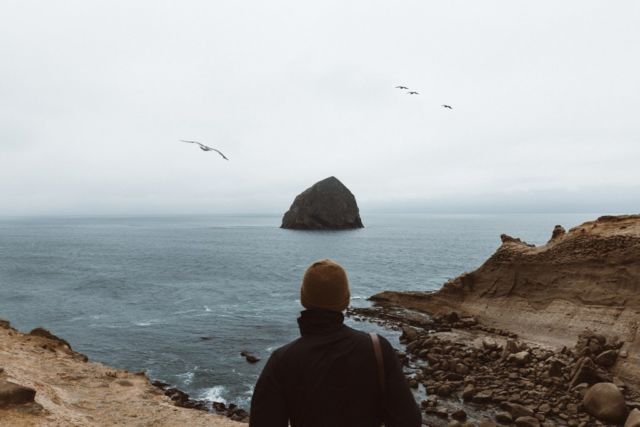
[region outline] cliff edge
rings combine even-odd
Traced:
[[[640,221],[640,215],[604,216],[566,231],[560,226],[556,226],[548,243],[538,247],[506,235],[501,236],[502,244],[492,256],[479,268],[449,281],[437,292],[383,292],[372,297],[373,301],[403,306],[434,314],[454,310],[474,316],[487,324],[514,332],[526,339],[559,347],[572,345],[578,335],[587,330],[625,341],[613,372],[638,388],[640,387]]]
[[[26,335],[10,327],[9,322],[0,320],[0,426],[95,426],[116,425],[139,426],[208,426],[231,427],[244,425],[218,415],[175,406],[162,390],[151,385],[148,378],[142,373],[137,374],[110,368],[99,363],[89,362],[85,356],[72,350],[66,342],[40,328]]]

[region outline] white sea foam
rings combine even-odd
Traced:
[[[249,388],[243,393],[248,396],[252,396],[254,392],[255,383],[245,383],[244,385]]]
[[[251,399],[254,392],[254,387],[255,381],[252,383],[246,383],[242,384],[247,388],[242,394],[243,395],[238,396],[235,403],[242,407],[246,408],[250,407],[251,403]]]
[[[162,323],[160,319],[151,319],[144,321],[134,322],[135,325],[144,327],[153,325],[154,324]]]
[[[191,371],[176,375],[177,378],[181,379],[185,386],[186,385],[190,385],[193,381],[195,374],[195,370],[197,369],[197,365],[192,372]]]
[[[206,389],[201,393],[200,392],[199,398],[209,401],[217,402],[221,402],[227,404],[227,400],[223,396],[227,392],[226,387],[219,385]]]

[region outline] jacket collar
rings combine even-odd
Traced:
[[[297,319],[301,335],[318,334],[325,334],[337,331],[343,327],[344,315],[340,312],[313,309],[309,310],[301,311],[301,316]]]

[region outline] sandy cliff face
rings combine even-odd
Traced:
[[[525,338],[557,346],[572,345],[579,333],[587,329],[610,336],[617,336],[626,342],[621,354],[629,353],[627,357],[618,358],[617,374],[640,387],[640,335],[638,328],[640,321],[640,215],[602,217],[574,228],[565,233],[563,229],[556,227],[550,241],[543,246],[535,247],[503,234],[501,246],[481,267],[470,273],[466,273],[446,283],[440,291],[433,293],[410,293],[384,292],[373,297],[376,301],[387,301],[433,313],[455,310],[476,316],[484,322],[513,331]]]
[[[0,322],[0,384],[17,384],[36,390],[34,403],[6,405],[7,396],[0,396],[0,426],[98,426],[115,425],[138,426],[211,426],[231,427],[244,425],[201,411],[176,407],[162,391],[150,384],[146,376],[110,368],[99,363],[87,362],[84,356],[71,350],[62,340],[58,341],[45,336],[27,335],[10,328],[7,322]]]

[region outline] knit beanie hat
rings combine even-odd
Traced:
[[[313,263],[309,266],[304,275],[301,287],[301,304],[308,309],[322,309],[340,312],[346,309],[349,304],[350,298],[350,294],[347,275],[345,271],[340,265],[333,261],[328,259],[324,259]]]

